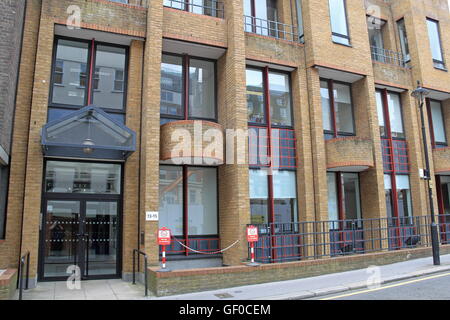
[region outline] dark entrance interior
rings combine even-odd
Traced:
[[[120,277],[121,269],[121,174],[121,164],[107,163],[54,161],[47,161],[46,168],[41,228],[40,267],[39,276],[41,280],[64,280],[74,273],[80,275],[82,279],[92,279]]]

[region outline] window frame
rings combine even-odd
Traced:
[[[328,2],[330,21],[331,39],[333,43],[349,47],[352,47],[348,17],[347,1],[345,0],[339,0],[343,2],[343,6],[345,19],[345,23],[347,34],[348,35],[341,34],[333,31],[332,20],[332,13],[330,5],[330,0],[328,0]],[[333,39],[333,37],[337,37],[348,40],[348,44],[338,42]]]
[[[117,44],[98,41],[94,39],[82,39],[58,35],[54,35],[53,50],[52,56],[50,84],[48,102],[48,107],[59,109],[78,110],[88,105],[89,101],[93,101],[94,91],[93,85],[94,81],[94,77],[92,77],[92,84],[90,77],[90,71],[91,67],[94,76],[95,70],[97,47],[100,45],[125,49],[124,81],[123,101],[123,105],[122,109],[106,108],[99,105],[106,113],[126,114],[127,108],[128,81],[129,65],[130,56],[129,51],[129,46],[126,46]],[[55,103],[52,101],[54,88],[54,76],[58,44],[59,40],[64,40],[84,43],[88,43],[88,55],[86,63],[87,72],[86,79],[87,86],[83,88],[85,93],[83,106],[70,105],[70,104]],[[93,44],[95,48],[91,48]],[[93,52],[95,56],[91,56]]]
[[[430,133],[431,143],[433,148],[436,148],[437,145],[443,147],[449,146],[448,145],[447,130],[446,128],[444,115],[443,110],[442,101],[430,98],[426,98],[426,104],[427,114],[429,122]],[[434,102],[439,104],[441,117],[443,124],[443,128],[445,140],[445,142],[437,141],[435,139],[434,124],[433,122],[431,106],[431,102]]]
[[[375,92],[379,91],[381,93],[381,97],[383,116],[385,131],[385,135],[381,135],[381,131],[380,134],[381,138],[406,141],[406,129],[404,123],[404,114],[401,93],[399,92],[392,91],[385,89],[375,88]],[[401,115],[403,133],[404,137],[392,137],[391,120],[389,113],[388,94],[393,94],[398,95],[399,99],[399,103]]]
[[[333,130],[327,130],[323,129],[324,135],[333,135],[333,139],[341,137],[349,137],[356,136],[356,129],[355,112],[355,108],[353,100],[353,92],[352,83],[349,83],[341,81],[325,78],[319,77],[319,86],[321,81],[327,82],[330,105],[330,112],[332,119]],[[349,91],[351,100],[352,116],[352,124],[354,132],[353,133],[338,131],[337,124],[337,118],[335,105],[334,94],[333,89],[334,91],[334,83],[344,85],[349,87]]]
[[[428,39],[430,46],[431,55],[433,63],[433,67],[438,70],[447,71],[445,59],[444,55],[444,51],[442,45],[442,41],[440,24],[438,20],[428,17],[426,17],[427,33]],[[430,31],[429,27],[428,22],[432,22],[436,25],[437,35],[439,42],[439,47],[442,59],[442,61],[438,60],[433,57],[433,53],[431,49],[431,40],[429,35]],[[441,64],[443,68],[435,66],[437,63]]]
[[[183,226],[182,225],[183,234],[180,236],[184,239],[209,238],[220,238],[220,210],[219,175],[219,171],[218,167],[214,166],[196,165],[184,165],[160,164],[159,173],[162,166],[163,167],[171,167],[180,168],[182,172],[181,174],[182,178],[182,212]],[[217,230],[217,234],[201,235],[189,235],[188,226],[187,222],[189,218],[189,193],[188,182],[189,178],[187,175],[190,168],[204,168],[215,169],[215,173],[216,183],[216,202],[217,210],[216,208],[217,219],[216,224]],[[180,256],[184,256],[188,257],[187,248],[184,253],[177,255]]]
[[[277,223],[283,224],[283,222],[275,222],[275,214],[274,210],[275,204],[275,200],[278,199],[274,197],[275,189],[274,190],[273,175],[271,174],[266,174],[267,184],[267,198],[265,199],[267,202],[267,218],[268,222],[263,224],[273,224],[271,223],[279,224]],[[299,213],[298,190],[299,192],[298,185],[298,181],[297,170],[282,169],[277,171],[289,171],[294,173],[295,192],[296,196],[295,198],[296,202],[296,212],[292,212],[292,217],[293,215],[294,220],[289,223],[296,223],[300,221]],[[260,170],[268,172],[265,168],[257,167],[250,167],[250,165],[248,169],[249,171],[249,189],[250,187],[250,171],[256,171]],[[249,194],[249,205],[251,205],[251,199],[261,199],[263,198],[251,198]],[[250,210],[250,220],[251,218],[251,208]]]
[[[268,118],[267,111],[269,109],[269,113],[271,111],[267,106],[267,98],[270,98],[270,89],[266,86],[269,85],[270,87],[269,78],[269,73],[272,72],[287,75],[289,80],[289,93],[290,111],[291,125],[274,125],[270,122],[270,128],[283,129],[294,129],[295,125],[293,102],[292,85],[291,73],[287,71],[281,70],[276,69],[268,67],[261,67],[247,64],[245,69],[248,70],[249,69],[254,70],[261,71],[262,75],[263,85],[262,89],[263,89],[264,116],[264,123],[250,122],[247,115],[247,122],[248,126],[257,127],[262,127],[269,128]]]
[[[178,57],[182,58],[182,92],[181,90],[182,98],[182,104],[183,116],[173,115],[160,113],[160,119],[166,119],[170,121],[185,120],[200,120],[214,122],[218,122],[218,83],[217,64],[217,60],[201,57],[184,54],[173,53],[164,51],[162,51],[162,55],[166,55]],[[189,61],[192,59],[197,60],[201,60],[214,63],[214,110],[215,118],[195,117],[189,115],[189,65],[190,67]]]
[[[408,38],[408,34],[406,28],[406,23],[404,17],[400,18],[396,22],[397,31],[399,39],[400,47],[403,57],[405,60],[405,64],[410,63],[411,61],[411,55],[409,43]],[[404,24],[403,25],[405,32],[405,37],[402,37],[400,31],[400,24]],[[408,48],[408,52],[407,55],[404,51]]]

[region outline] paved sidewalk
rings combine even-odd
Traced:
[[[236,287],[224,289],[156,298],[157,297],[150,298],[153,300],[291,300],[304,299],[358,289],[367,287],[369,277],[373,277],[374,273],[372,273],[367,269],[356,270],[307,278],[254,285]],[[434,273],[450,270],[450,255],[441,255],[441,266],[433,266],[432,257],[422,258],[383,266],[379,266],[380,284],[407,279]]]
[[[39,282],[36,288],[24,291],[23,296],[23,300],[144,300],[149,298],[144,296],[144,286],[140,284],[133,285],[132,283],[123,281],[120,279],[111,279],[109,280],[97,280],[81,281],[81,289],[74,289],[72,290],[67,287],[66,281],[52,282]],[[18,296],[18,292],[16,292],[16,300]]]

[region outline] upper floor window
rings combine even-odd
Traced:
[[[428,116],[430,125],[431,141],[434,148],[437,145],[442,145],[446,146],[447,144],[446,134],[443,114],[441,102],[435,100],[427,99],[427,104]]]
[[[270,117],[271,125],[276,126],[292,126],[292,120],[291,99],[289,74],[265,69],[247,68],[246,72],[248,119],[249,123],[258,124],[267,124],[268,118],[266,112],[268,107],[270,107]]]
[[[376,92],[376,99],[380,132],[382,137],[389,137],[390,134],[394,138],[398,138],[405,139],[405,134],[403,124],[402,115],[402,111],[400,95],[394,92],[389,92],[385,90],[382,91],[378,90]]]
[[[433,61],[435,68],[441,69],[445,69],[445,64],[442,51],[440,35],[439,27],[439,23],[438,21],[427,18],[427,22],[428,32]]]
[[[94,41],[77,40],[62,38],[56,38],[55,52],[53,64],[52,81],[50,97],[50,105],[54,107],[80,107],[92,104],[113,111],[123,111],[125,108],[125,102],[127,58],[127,49],[121,46],[101,44]],[[117,90],[118,87],[116,81],[118,71],[122,72],[121,79],[121,90]]]
[[[401,49],[404,59],[406,63],[410,61],[410,54],[408,41],[405,23],[404,19],[403,18],[397,21],[397,25]]]
[[[347,21],[346,6],[345,0],[329,0],[329,7],[331,23],[332,41],[337,43],[346,45],[350,45],[350,40]]]
[[[161,101],[160,108],[161,118],[174,119],[199,119],[216,120],[216,89],[215,62],[210,60],[169,54],[163,54],[161,68]]]
[[[251,32],[259,34],[264,35],[276,36],[277,30],[278,13],[277,12],[277,0],[244,0],[245,29],[246,32]]]
[[[355,134],[352,99],[351,94],[351,85],[349,84],[324,79],[320,81],[321,89],[323,123],[324,131],[326,138],[335,138],[341,136],[355,135]]]

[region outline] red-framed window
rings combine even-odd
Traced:
[[[354,113],[353,108],[351,84],[330,79],[320,79],[322,107],[322,115],[325,139],[329,139],[346,136],[354,136],[355,132]]]
[[[297,165],[295,132],[293,128],[292,103],[289,74],[271,69],[248,66],[247,71],[247,95],[249,138],[250,202],[252,223],[278,223],[289,224],[297,222],[297,200],[296,169]]]
[[[176,54],[163,53],[161,65],[161,93],[160,110],[161,124],[172,121],[192,119],[193,120],[200,120],[217,121],[216,78],[216,61],[208,59]]]
[[[391,224],[396,225],[410,223],[408,218],[413,216],[412,207],[411,191],[409,177],[410,168],[407,142],[403,122],[401,99],[401,95],[396,92],[389,91],[385,89],[376,89],[376,99],[381,139],[384,174],[385,195],[387,214],[389,218],[394,218]]]
[[[160,165],[160,173],[159,196],[160,200],[159,215],[159,227],[166,227],[170,229],[174,238],[171,245],[167,248],[168,254],[189,255],[196,254],[185,246],[204,253],[210,253],[219,250],[220,244],[218,233],[218,199],[217,168],[213,167],[179,166],[167,165]]]
[[[126,109],[129,47],[96,41],[95,39],[88,40],[56,36],[54,43],[51,82],[49,97],[49,104],[48,121],[54,120],[84,106],[93,105],[100,107],[120,122],[124,122]],[[121,72],[121,91],[115,90],[115,79],[117,72]]]

